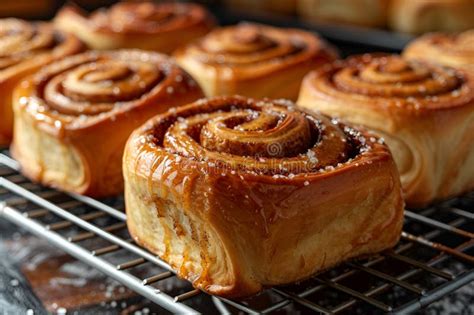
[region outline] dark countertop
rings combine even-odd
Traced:
[[[0,315],[35,314],[112,314],[169,314],[165,310],[137,295],[119,283],[87,265],[62,252],[45,241],[27,233],[4,219],[0,218]],[[211,303],[208,307],[199,305],[199,309],[208,309],[211,313],[216,310]],[[176,285],[170,282],[169,286]]]

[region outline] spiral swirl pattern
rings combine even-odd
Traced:
[[[317,270],[324,270],[344,259],[368,252],[366,246],[372,250],[380,241],[381,249],[396,244],[401,227],[403,206],[398,175],[390,153],[383,141],[362,129],[357,129],[318,113],[300,110],[290,101],[229,96],[204,99],[154,117],[130,136],[123,155],[127,225],[135,241],[163,259],[182,277],[191,281],[194,287],[216,295],[231,297],[249,296],[270,285],[283,284],[307,278]],[[287,269],[284,279],[280,275],[285,265]],[[345,232],[334,238],[343,225]],[[320,255],[323,246],[332,250],[322,250],[329,255]],[[307,259],[304,253],[310,253],[315,260]]]
[[[83,124],[89,120],[102,118],[106,115],[114,115],[134,107],[139,106],[159,97],[171,98],[176,95],[185,93],[197,88],[196,83],[169,59],[163,55],[136,50],[123,50],[110,52],[89,52],[71,57],[47,67],[37,75],[32,83],[36,86],[29,101],[26,100],[22,103],[29,104],[28,109],[37,113],[41,113],[42,120],[58,121],[68,124],[72,123]],[[38,98],[41,102],[30,102]]]
[[[56,41],[54,32],[52,28],[45,24],[31,24],[25,21],[14,19],[5,19],[0,22],[0,70],[3,70],[18,63],[27,58],[31,57],[36,53],[43,52],[55,45]]]
[[[159,4],[151,2],[120,2],[109,8],[96,11],[89,15],[74,6],[67,6],[60,11],[55,18],[55,25],[60,29],[75,34],[91,48],[101,50],[109,50],[123,48],[136,48],[166,53],[170,53],[178,47],[207,34],[215,24],[215,20],[209,12],[202,6],[190,3],[163,3]]]
[[[71,36],[59,33],[53,29],[52,25],[45,23],[30,23],[19,19],[10,18],[0,20],[0,71],[4,71],[24,61],[28,61],[32,64],[31,68],[38,63],[45,63],[50,60],[45,60],[35,59],[35,57],[44,57],[48,53],[60,57],[74,53],[76,53],[82,49],[82,46],[77,39]],[[6,74],[0,72],[2,76]]]
[[[13,127],[12,96],[13,90],[20,80],[39,69],[40,67],[65,56],[80,52],[83,48],[82,44],[73,36],[60,33],[54,30],[51,24],[43,23],[31,23],[17,19],[10,18],[0,20],[0,86],[2,90],[0,106],[0,145],[8,144],[11,140]]]
[[[404,52],[405,57],[412,59],[424,60],[449,66],[465,68],[474,70],[474,30],[472,30],[457,34],[442,34],[444,33],[429,34],[418,38],[408,45]]]
[[[203,22],[209,18],[209,14],[200,6],[193,4],[182,4],[174,3],[155,4],[151,2],[131,3],[122,2],[112,6],[109,10],[105,10],[98,11],[91,15],[89,22],[102,31],[138,34],[143,33],[151,34],[169,31],[179,28],[186,29]]]
[[[372,146],[377,144],[375,138],[367,139],[362,133],[339,122],[317,114],[300,111],[287,102],[265,100],[259,101],[238,97],[222,97],[197,102],[175,112],[171,112],[156,120],[144,135],[144,140],[155,150],[167,152],[191,162],[204,163],[210,170],[240,172],[293,178],[295,176],[326,171],[350,162],[360,154],[370,151]]]
[[[402,107],[406,109],[433,109],[456,106],[460,106],[468,101],[472,95],[463,74],[454,70],[406,59],[396,55],[372,55],[369,54],[350,58],[345,62],[338,62],[308,76],[305,84],[309,89],[322,94],[339,98],[355,98],[359,99],[366,98],[368,103],[372,103],[376,100],[383,100],[386,106]]]
[[[457,195],[472,186],[472,149],[474,90],[474,80],[471,72],[408,59],[395,55],[368,54],[351,58],[343,62],[338,62],[308,74],[303,83],[298,101],[298,105],[344,119],[356,125],[363,125],[384,137],[392,152],[400,174],[407,204],[416,207],[424,206],[435,200]]]
[[[117,50],[113,51],[91,51],[62,59],[47,66],[17,87],[14,99],[15,121],[15,131],[12,146],[12,153],[22,166],[22,172],[33,180],[65,190],[97,197],[117,195],[123,190],[122,161],[123,150],[127,139],[133,131],[148,119],[173,107],[184,105],[203,96],[202,92],[196,82],[167,56],[157,53],[139,50]]]
[[[263,67],[271,65],[285,65],[284,62],[297,63],[308,59],[325,48],[325,44],[318,37],[306,32],[295,30],[280,29],[257,24],[245,23],[241,23],[237,25],[223,28],[214,31],[194,45],[189,46],[187,53],[200,62],[218,67],[232,67],[242,71],[248,70],[257,71]]]
[[[241,23],[237,25],[216,29],[201,39],[176,51],[175,56],[179,64],[198,81],[207,96],[240,95],[257,98],[269,97],[276,98],[296,99],[301,81],[309,71],[337,58],[336,50],[323,40],[311,33],[295,29],[277,28],[258,24],[246,23]]]

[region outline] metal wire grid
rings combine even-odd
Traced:
[[[211,297],[214,304],[222,313],[243,312],[250,314],[265,314],[277,311],[310,310],[321,314],[383,312],[405,313],[421,308],[464,285],[474,281],[474,192],[465,196],[419,212],[406,211],[406,220],[402,239],[395,249],[372,258],[346,263],[334,269],[297,284],[269,289],[255,297],[240,301]],[[191,307],[196,299],[210,299],[208,295],[192,288],[186,281],[178,279],[171,268],[152,254],[136,246],[126,230],[126,216],[123,211],[123,202],[119,199],[100,201],[74,194],[60,192],[34,184],[18,173],[18,164],[4,151],[0,158],[0,215],[35,234],[45,238],[71,255],[105,273],[155,303],[172,312],[179,313],[196,313],[200,311]]]

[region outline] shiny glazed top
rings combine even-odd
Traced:
[[[291,102],[284,100],[255,100],[236,96],[204,99],[183,107],[169,111],[152,119],[134,133],[130,140],[139,148],[134,154],[136,158],[136,172],[146,174],[154,173],[153,165],[165,166],[161,173],[171,174],[177,171],[183,174],[194,169],[207,174],[219,176],[229,175],[251,180],[256,179],[273,182],[284,181],[308,185],[313,177],[333,173],[346,168],[357,167],[364,163],[370,164],[381,157],[390,158],[390,154],[381,139],[346,125],[339,121],[317,113],[303,111],[295,108]]]
[[[331,224],[348,232],[349,238],[342,241],[344,249],[339,260],[349,251],[358,251],[368,243],[387,239],[387,247],[398,239],[403,204],[398,173],[389,151],[383,141],[362,129],[355,129],[341,122],[318,113],[300,110],[291,101],[266,99],[260,100],[235,96],[203,99],[152,118],[132,134],[126,146],[123,161],[128,222],[131,233],[137,242],[156,253],[196,287],[210,293],[230,297],[241,297],[256,293],[265,286],[292,282],[311,276],[326,260],[324,244],[317,244],[318,234],[338,242],[337,234],[325,229]],[[348,221],[358,227],[347,231]],[[303,253],[310,253],[311,258],[304,257]]]
[[[199,5],[190,3],[165,3],[141,2],[134,3],[130,2],[120,2],[107,9],[100,9],[94,12],[88,19],[88,24],[92,27],[101,32],[132,34],[156,34],[190,28],[204,24],[210,26],[214,24],[214,19],[206,9]]]
[[[25,108],[35,119],[38,124],[46,130],[55,133],[63,131],[85,128],[101,121],[118,119],[118,115],[132,109],[154,106],[154,102],[159,98],[161,103],[166,103],[166,100],[190,93],[201,95],[200,89],[192,79],[168,57],[162,54],[137,50],[118,50],[99,52],[93,51],[66,58],[48,66],[20,86],[17,90],[20,106]]]
[[[335,59],[337,55],[336,50],[315,34],[296,29],[279,28],[253,23],[240,23],[234,26],[223,27],[215,30],[196,42],[177,52],[178,56],[186,54],[199,63],[216,68],[228,68],[242,75],[254,75],[268,68],[281,68],[286,67],[290,64],[297,64],[314,61],[314,59],[329,60]]]
[[[408,112],[420,112],[426,110],[433,110],[465,106],[471,105],[474,100],[474,82],[468,73],[453,69],[402,58],[397,55],[373,54],[365,54],[359,56],[351,57],[344,61],[337,61],[330,65],[314,72],[307,77],[305,85],[310,87],[312,92],[324,98],[336,98],[340,100],[346,97],[353,101],[360,101],[363,106],[374,106],[382,108],[399,108]]]
[[[30,23],[22,20],[11,18],[0,20],[0,76],[5,76],[9,73],[8,70],[24,61],[34,61],[37,56],[47,53],[57,54],[59,56],[69,54],[80,50],[82,46],[79,40],[69,35],[61,34],[54,30],[52,26],[46,23]]]
[[[428,34],[418,38],[411,42],[405,50],[403,54],[410,58],[419,59],[431,60],[438,63],[454,66],[467,66],[474,70],[474,29],[457,34],[438,33]]]

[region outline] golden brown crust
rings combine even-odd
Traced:
[[[121,157],[126,140],[132,131],[149,118],[170,108],[190,102],[202,96],[202,92],[195,82],[169,58],[161,54],[136,50],[118,50],[120,51],[89,52],[67,58],[49,65],[16,89],[14,99],[15,121],[15,132],[12,152],[22,167],[22,172],[32,179],[65,190],[93,196],[113,195],[122,191]]]
[[[474,27],[474,2],[471,0],[419,0],[415,1],[411,0],[392,0],[390,4],[390,9],[389,24],[391,28],[397,31],[409,33],[420,34],[428,32],[438,31],[457,32],[467,30]]]
[[[465,70],[474,71],[474,30],[456,34],[440,33],[434,33],[425,35],[414,40],[406,47],[403,53],[403,56],[410,59],[424,60],[430,62],[463,69]]]
[[[335,59],[338,55],[333,48],[320,38],[311,33],[295,29],[286,29],[250,23],[241,23],[235,26],[225,27],[213,31],[203,38],[177,51],[175,56],[179,64],[186,70],[199,82],[207,96],[228,95],[238,94],[253,97],[267,97],[295,99],[303,76],[313,67],[319,66]]]
[[[374,136],[319,114],[297,110],[291,103],[266,99],[261,101],[239,97],[220,97],[196,102],[153,118],[131,135],[126,147],[123,161],[128,227],[134,239],[169,263],[180,276],[191,281],[195,287],[210,293],[230,297],[241,297],[257,293],[264,287],[297,281],[356,256],[374,253],[395,245],[400,235],[403,215],[403,204],[398,173],[387,147]]]
[[[385,27],[387,20],[389,1],[387,0],[333,0],[329,1],[323,0],[300,0],[298,3],[298,13],[306,20],[310,22],[323,23],[327,22],[334,23],[357,25],[368,27]]]
[[[64,7],[57,15],[54,22],[59,29],[76,34],[80,38],[92,49],[99,49],[136,48],[156,51],[164,53],[170,53],[178,47],[204,35],[210,31],[215,24],[215,20],[205,8],[199,5],[190,3],[163,3],[159,4],[151,2],[121,2],[109,8],[96,11],[89,16],[76,7],[70,6]]]
[[[316,109],[328,114],[339,117],[358,125],[364,125],[383,136],[391,149],[399,169],[407,203],[412,206],[423,206],[435,200],[457,195],[474,188],[474,151],[471,149],[474,143],[474,80],[472,74],[452,69],[405,59],[395,55],[369,54],[348,59],[311,73],[305,78],[297,104],[306,108]]]
[[[0,145],[5,145],[10,143],[12,137],[13,121],[12,105],[11,101],[13,90],[20,80],[39,69],[40,67],[65,56],[77,53],[83,50],[83,46],[74,36],[62,34],[57,31],[53,30],[52,25],[45,23],[29,23],[20,19],[0,19],[0,89],[2,93],[0,108]]]

